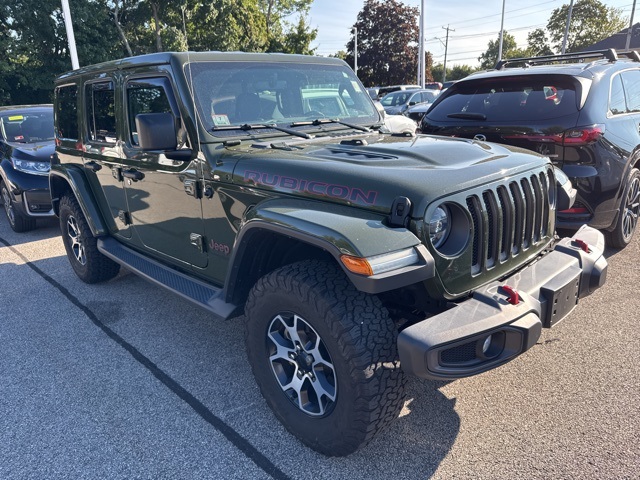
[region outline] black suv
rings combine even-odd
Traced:
[[[558,212],[558,228],[575,229],[586,223],[605,232],[608,245],[621,249],[629,243],[636,228],[640,206],[640,57],[637,52],[616,53],[614,49],[573,54],[503,60],[498,63],[495,70],[476,74],[458,82],[441,95],[423,118],[420,129],[426,133],[500,142],[533,150],[548,157],[569,176],[578,192],[577,201],[571,208]]]
[[[27,106],[0,106],[0,200],[10,227],[17,232],[23,232],[36,228],[36,219],[54,216],[52,208],[48,179],[50,167],[50,157],[54,152],[53,109],[52,105],[31,105]]]

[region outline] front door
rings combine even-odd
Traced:
[[[142,151],[138,144],[135,116],[142,113],[172,113],[176,118],[176,126],[180,125],[178,110],[169,79],[165,77],[133,78],[125,82],[126,139],[123,143],[124,161],[123,175],[125,190],[134,231],[143,245],[172,260],[202,268],[207,266],[207,260],[201,200],[199,194],[202,172],[197,160],[185,162],[170,160],[160,151]]]

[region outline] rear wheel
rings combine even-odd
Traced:
[[[250,294],[247,304],[245,337],[248,357],[256,380],[265,399],[283,425],[308,446],[326,455],[335,456],[348,455],[366,444],[384,427],[398,416],[404,401],[405,377],[400,368],[396,347],[397,331],[387,311],[377,297],[357,291],[341,271],[331,264],[315,261],[305,261],[280,268],[259,280]]]
[[[78,277],[86,283],[96,283],[108,280],[116,276],[121,266],[100,253],[97,247],[97,239],[93,236],[82,211],[75,197],[66,194],[60,201],[60,224],[63,242],[71,265]]]
[[[634,168],[630,171],[624,195],[622,199],[617,220],[614,229],[606,234],[607,246],[620,249],[626,247],[630,242],[636,230],[638,222],[638,216],[640,213],[640,171]]]
[[[0,180],[0,192],[5,214],[10,226],[14,231],[19,233],[28,231],[34,229],[36,225],[35,219],[27,216],[19,211],[16,207],[9,191],[5,183]]]

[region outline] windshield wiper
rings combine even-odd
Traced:
[[[447,115],[448,118],[456,118],[474,120],[486,120],[487,118],[485,114],[479,113],[468,113],[462,112],[460,113],[452,113]]]
[[[241,130],[246,131],[256,129],[264,129],[269,128],[296,136],[301,137],[307,139],[311,139],[315,136],[302,132],[298,131],[288,128],[278,126],[274,124],[244,124],[239,126],[235,125],[228,125],[216,126],[212,127],[211,131],[226,130]]]
[[[318,126],[324,124],[331,123],[335,123],[351,128],[366,132],[372,131],[367,127],[346,122],[336,119],[322,118],[324,119],[317,119],[310,121],[304,121],[294,122],[290,124],[290,127],[294,127],[308,125]]]

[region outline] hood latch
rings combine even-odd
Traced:
[[[411,202],[409,198],[403,196],[399,196],[394,199],[392,205],[391,212],[389,216],[388,221],[389,226],[394,227],[407,227],[409,219],[411,207]]]

